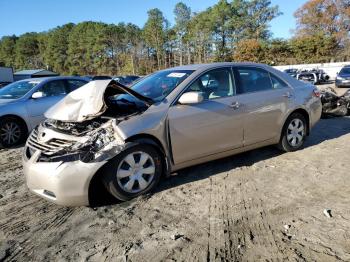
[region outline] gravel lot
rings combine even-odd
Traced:
[[[279,261],[283,260],[312,261],[350,261],[350,117],[321,120],[314,129],[303,150],[283,154],[273,147],[268,147],[182,170],[178,175],[161,182],[158,190],[154,194],[128,202],[102,206],[94,209],[89,207],[71,208],[61,207],[41,199],[28,192],[24,183],[21,165],[21,148],[0,151],[0,261],[55,261],[59,260],[80,261],[208,261]],[[332,217],[326,217],[323,209],[330,209]]]

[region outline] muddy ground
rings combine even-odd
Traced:
[[[273,147],[268,147],[182,170],[178,175],[161,182],[159,188],[154,194],[128,202],[102,206],[94,209],[89,207],[71,208],[57,206],[29,193],[24,183],[21,165],[21,148],[0,151],[0,260],[11,261],[203,261],[279,261],[283,260],[300,261],[350,261],[350,118],[333,118],[320,121],[308,139],[305,148],[297,152],[283,154]],[[332,217],[328,217],[322,212],[330,208]]]

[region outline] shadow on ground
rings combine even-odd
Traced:
[[[233,169],[246,166],[250,166],[261,161],[283,154],[280,150],[273,146],[269,146],[262,148],[253,150],[243,153],[217,160],[187,168],[179,171],[177,175],[163,180],[155,191],[155,193],[185,184],[204,179],[217,174],[229,171]],[[318,122],[318,123],[313,129],[305,144],[305,148],[312,147],[317,145],[325,141],[337,138],[350,133],[350,117],[343,117],[341,118],[336,118],[324,119]],[[109,195],[105,193],[99,193],[95,195],[102,196],[94,201],[98,201],[92,206],[100,206],[120,204],[120,202],[115,200]]]

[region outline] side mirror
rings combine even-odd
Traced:
[[[44,97],[44,93],[40,91],[36,92],[35,91],[32,95],[32,98],[35,99],[41,98]]]
[[[204,98],[202,94],[203,93],[197,92],[189,92],[182,94],[182,95],[178,101],[181,104],[196,104],[201,102],[205,99]]]

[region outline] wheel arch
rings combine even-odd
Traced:
[[[169,163],[170,163],[166,153],[165,149],[159,139],[152,135],[146,134],[138,134],[130,137],[126,139],[126,142],[132,143],[133,142],[137,142],[150,145],[154,147],[160,154],[162,157],[163,161],[162,165],[164,172],[162,173],[167,176],[169,175],[170,169]]]

